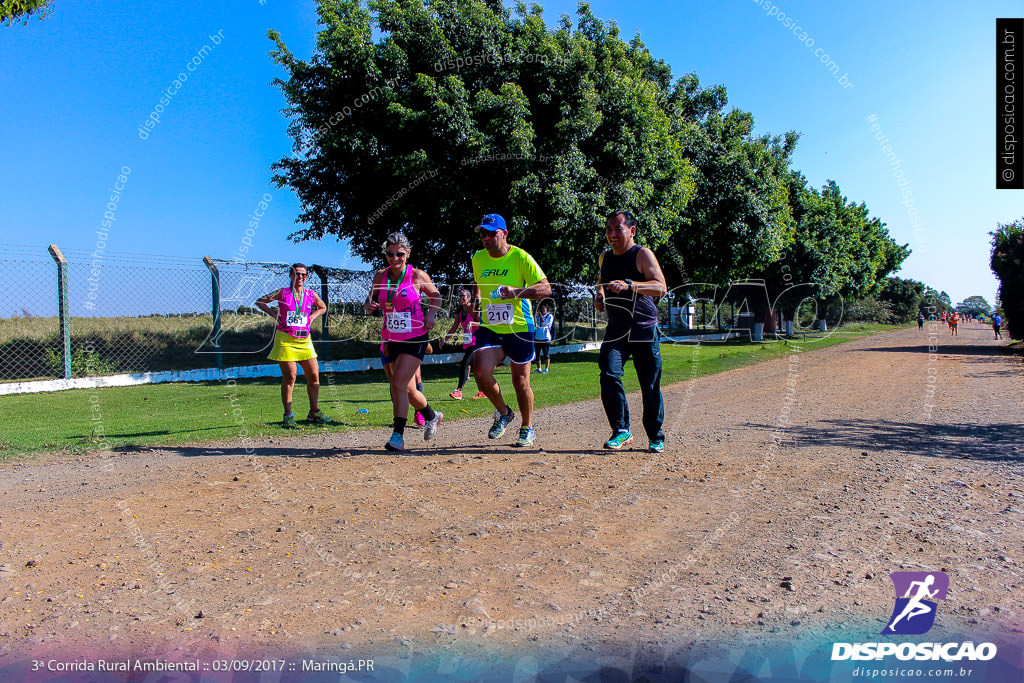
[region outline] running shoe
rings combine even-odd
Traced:
[[[385,449],[391,451],[405,451],[404,443],[404,439],[402,435],[394,431],[385,446]]]
[[[618,432],[605,442],[604,447],[605,449],[619,450],[633,443],[634,439],[630,431],[627,430]]]
[[[463,398],[461,389],[456,389],[456,390],[450,393],[449,396],[454,399],[460,400]]]
[[[486,398],[486,394],[484,392],[480,391],[474,396],[473,395],[473,399],[481,399]]]
[[[417,426],[422,427],[425,425],[425,419],[423,415],[418,411],[416,411],[415,416],[415,422]]]
[[[444,415],[440,411],[435,411],[435,418],[429,421],[425,422],[423,435],[425,440],[430,440],[434,437],[437,428],[443,419]]]
[[[508,408],[507,414],[501,415],[496,409],[494,412],[495,419],[488,433],[488,438],[493,439],[500,438],[504,433],[507,427],[512,421],[515,415],[511,408]]]
[[[532,446],[534,442],[535,432],[533,428],[524,426],[520,428],[518,438],[514,445],[516,447],[525,447]]]
[[[298,427],[294,414],[290,413],[285,415],[284,416],[281,424],[282,428],[285,428],[289,429]]]
[[[333,419],[323,413],[321,409],[311,413],[307,416],[307,421],[313,424],[324,425],[334,423]]]
[[[664,451],[665,447],[665,443],[664,439],[658,439],[650,441],[649,448],[650,451],[656,453],[660,453]]]

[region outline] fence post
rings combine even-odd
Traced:
[[[329,340],[328,336],[329,330],[329,299],[327,273],[325,269],[321,266],[314,264],[309,269],[318,275],[321,283],[321,292],[320,297],[327,309],[321,319],[321,332],[320,355],[324,361],[330,360],[328,351],[329,347]]]
[[[221,314],[219,270],[210,257],[204,256],[202,260],[211,273],[212,299],[213,331],[213,339],[215,368],[222,369],[221,328]]]
[[[63,378],[68,379],[72,377],[69,303],[68,298],[68,271],[67,262],[57,245],[51,243],[48,250],[57,265],[58,273],[58,290],[59,326],[62,343],[63,371]]]

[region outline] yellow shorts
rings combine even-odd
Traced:
[[[318,358],[310,336],[303,339],[298,339],[280,330],[276,330],[273,347],[268,357],[269,360],[281,362],[296,362]]]

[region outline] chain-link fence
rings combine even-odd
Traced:
[[[63,365],[58,314],[58,292],[57,271],[53,260],[47,253],[46,249],[4,245],[0,262],[0,285],[7,294],[0,316],[0,379],[7,380],[26,378],[51,378],[61,376]]]
[[[0,283],[10,294],[6,310],[0,310],[0,381],[45,379],[259,364],[263,363],[273,339],[274,321],[254,307],[256,299],[288,284],[288,264],[236,262],[179,258],[142,254],[106,253],[72,249],[47,253],[47,248],[4,244],[0,264]],[[337,281],[328,280],[330,344],[323,344],[321,324],[315,323],[312,337],[334,358],[368,355],[356,342],[349,319],[357,308],[362,317],[362,301],[372,282],[372,272],[333,271]],[[313,265],[307,287],[321,293],[321,278],[327,270]]]
[[[193,354],[209,331],[212,318],[210,274],[202,264],[179,259],[153,258],[140,255],[127,259],[87,259],[87,254],[71,251],[66,254],[69,285],[72,377],[204,367],[208,364]]]
[[[7,310],[0,311],[0,382],[264,364],[273,340],[275,321],[254,306],[258,298],[288,285],[288,264],[174,257],[67,249],[48,253],[46,248],[1,245],[4,257],[0,263],[0,284],[9,293]],[[305,288],[316,292],[328,306],[327,314],[313,324],[311,335],[321,360],[374,357],[379,349],[381,318],[364,313],[363,302],[372,285],[373,271],[346,270],[311,264]],[[555,316],[554,344],[570,344],[600,340],[606,319],[594,311],[591,288],[555,285],[552,297],[546,300]],[[457,291],[472,284],[436,282],[443,300],[431,338],[436,341],[449,331],[457,311]]]

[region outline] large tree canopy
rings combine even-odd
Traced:
[[[886,277],[897,270],[910,253],[906,245],[898,245],[891,237],[881,220],[870,216],[866,206],[848,201],[835,181],[829,181],[819,190],[809,186],[801,174],[792,172],[789,179],[789,201],[795,226],[792,241],[777,261],[760,272],[772,297],[781,296],[780,302],[787,320],[795,304],[808,295],[826,301],[833,299],[849,300],[879,294],[886,282]]]
[[[697,170],[695,195],[682,216],[682,224],[661,260],[682,259],[692,281],[718,284],[753,275],[778,259],[784,248],[793,240],[794,224],[788,193],[788,165],[798,137],[794,132],[778,137],[752,135],[754,120],[750,113],[734,109],[725,114],[726,94],[722,87],[701,91],[694,75],[683,80],[684,89],[669,106],[676,107],[679,136],[686,144],[686,155]]]
[[[277,83],[286,97],[296,151],[274,165],[276,183],[294,189],[303,207],[293,239],[346,238],[357,256],[373,261],[387,233],[400,229],[414,241],[413,262],[439,277],[467,278],[470,254],[481,246],[472,228],[485,212],[503,213],[510,226],[509,240],[533,253],[553,282],[593,283],[597,255],[604,246],[604,217],[613,209],[630,209],[640,220],[638,242],[657,250],[671,285],[699,282],[724,285],[741,278],[764,278],[774,294],[793,284],[816,283],[818,298],[876,295],[885,277],[897,269],[910,251],[894,242],[880,220],[870,217],[866,206],[848,201],[833,181],[817,191],[789,166],[798,135],[755,135],[752,114],[728,108],[724,86],[703,87],[694,73],[674,79],[669,65],[652,57],[638,37],[623,42],[615,25],[595,18],[586,3],[580,3],[576,25],[565,15],[554,29],[545,25],[539,5],[518,4],[513,12],[495,0],[320,0],[319,11],[323,26],[312,59],[298,60],[273,30],[274,58],[288,73]]]
[[[929,286],[926,286],[921,305],[921,310],[927,317],[936,316],[941,316],[942,313],[950,313],[953,309],[951,299],[945,291],[939,291]]]
[[[972,295],[956,305],[956,309],[958,313],[972,316],[974,317],[991,315],[993,310],[985,298],[980,295]]]
[[[890,304],[893,317],[895,322],[904,323],[911,321],[919,315],[926,288],[925,284],[914,280],[895,277],[887,277],[877,298]]]
[[[597,252],[603,243],[604,215],[623,206],[643,217],[643,241],[656,249],[679,227],[679,217],[693,191],[693,171],[665,106],[673,91],[669,67],[653,58],[639,40],[623,43],[614,24],[598,21],[582,3],[576,29],[565,16],[556,30],[545,27],[539,6],[518,5],[513,14],[495,0],[344,0],[320,3],[321,31],[315,56],[308,62],[296,59],[274,31],[274,59],[288,71],[288,79],[278,82],[288,102],[296,153],[275,163],[275,182],[295,190],[303,206],[297,240],[331,236],[351,240],[352,252],[365,259],[376,258],[386,233],[401,229],[413,239],[415,263],[441,276],[466,277],[471,253],[481,246],[472,228],[484,213],[501,212],[511,225],[509,240],[535,254],[552,281],[585,282],[594,280]]]

